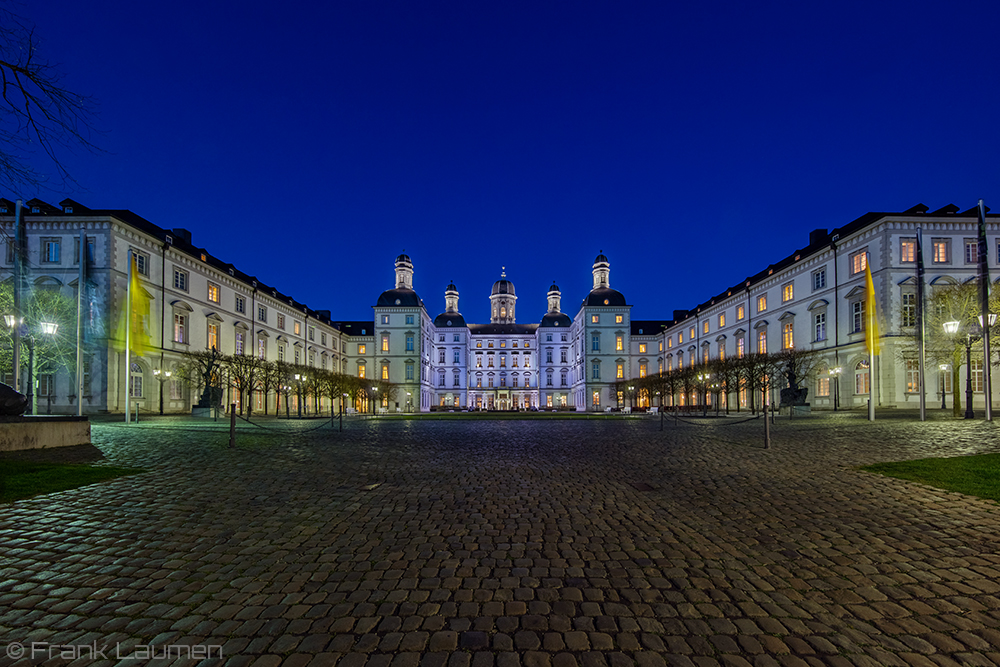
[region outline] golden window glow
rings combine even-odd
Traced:
[[[639,377],[642,378],[646,377],[647,373],[647,366],[645,363],[641,363],[639,367]]]
[[[672,348],[673,346],[673,339],[671,336],[668,340],[668,349]]]
[[[388,335],[384,335],[383,337],[382,335],[382,346],[381,348],[383,352],[388,352],[389,350],[389,337]]]
[[[366,368],[364,364],[360,364],[358,368],[358,377],[361,378],[365,378],[366,376]]]
[[[592,316],[592,323],[596,324],[599,323],[599,315],[595,314],[593,315]]]
[[[767,351],[767,337],[766,330],[763,329],[758,332],[758,345],[757,352],[764,355]]]
[[[488,359],[488,367],[492,368],[493,366],[494,368],[494,359],[491,355]]]
[[[663,350],[663,344],[662,340],[658,342],[659,348],[659,350],[657,351],[662,352]]]
[[[719,327],[721,328],[725,327],[726,320],[725,313],[721,313],[719,316]]]
[[[476,366],[477,368],[481,368],[482,366],[482,358],[481,356],[477,356],[477,361]]]
[[[703,322],[703,333],[708,335],[709,331],[710,324],[708,320],[707,320]]]
[[[619,362],[616,366],[616,378],[619,379],[623,379],[624,377],[624,373],[623,364]]]
[[[793,283],[788,283],[782,287],[782,301],[787,302],[792,300],[794,292],[793,287]]]
[[[500,344],[501,349],[506,347],[506,341],[501,341]]]
[[[523,366],[524,368],[528,368],[529,367],[529,363],[530,357],[525,357],[523,361]]]
[[[678,344],[682,344],[684,341],[684,336],[683,332],[679,332],[678,335]]]
[[[695,327],[693,326],[692,326],[689,331],[689,338],[694,341],[696,334]]]
[[[359,344],[358,347],[358,354],[362,354],[362,355],[366,353],[366,345],[364,344]]]
[[[389,378],[389,370],[388,365],[383,364],[381,368],[381,379],[384,380],[388,380]]]
[[[639,346],[639,353],[646,353],[646,344],[644,343],[640,343]]]
[[[481,341],[477,341],[476,347],[478,348],[482,348],[482,343]]]
[[[765,294],[758,297],[757,304],[758,312],[762,312],[766,311],[767,307],[767,301],[766,294]]]
[[[523,346],[524,348],[528,348],[530,347],[530,343],[526,341]]]
[[[219,348],[218,325],[211,322],[208,326],[208,349],[214,349],[218,350]]]
[[[623,323],[623,315],[617,314],[615,316],[615,322],[618,323]]]
[[[948,254],[949,244],[947,240],[939,239],[935,239],[932,243],[932,261],[935,263],[944,263],[948,262]]]
[[[743,358],[745,351],[745,340],[742,336],[736,340],[737,358]]]
[[[495,342],[491,341],[488,344],[489,349],[494,347],[494,343]]]
[[[623,338],[621,335],[617,335],[619,336],[616,336],[616,351],[623,351]]]
[[[294,325],[294,334],[297,335],[301,335],[301,322],[295,320]]]
[[[504,356],[503,355],[500,359],[500,366],[501,368],[505,368],[506,366],[506,357]]]
[[[745,310],[743,305],[739,305],[737,308],[737,320],[743,320],[745,316]]]
[[[793,336],[793,323],[789,322],[782,325],[782,345],[783,349],[792,349],[794,345]]]
[[[220,299],[220,290],[219,286],[213,283],[208,283],[208,300],[215,303],[219,303]]]
[[[856,274],[864,272],[867,265],[867,251],[861,251],[851,256],[851,273]]]

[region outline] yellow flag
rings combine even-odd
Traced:
[[[137,356],[141,356],[152,351],[151,339],[147,326],[150,313],[150,299],[140,280],[135,256],[131,254],[129,285],[128,291],[131,292],[131,309],[129,305],[129,295],[127,291],[121,306],[117,337],[119,349],[124,349],[127,338],[131,352]]]
[[[865,271],[866,283],[866,345],[870,354],[874,355],[878,355],[880,351],[880,337],[878,325],[877,306],[872,276],[866,261]]]

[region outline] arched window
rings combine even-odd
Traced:
[[[506,307],[502,306],[501,305],[500,312],[500,317],[505,319],[506,315]]]

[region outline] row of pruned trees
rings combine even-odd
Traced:
[[[816,353],[806,350],[791,349],[773,353],[752,353],[741,356],[712,360],[708,363],[676,369],[644,377],[617,381],[613,387],[624,400],[633,405],[644,399],[651,405],[656,404],[661,407],[677,407],[681,403],[679,396],[690,397],[684,403],[688,406],[698,405],[707,406],[707,394],[713,395],[715,406],[720,405],[720,396],[726,396],[725,407],[727,414],[733,402],[740,411],[740,400],[732,401],[729,397],[745,390],[748,396],[748,407],[755,413],[762,404],[761,398],[764,392],[789,386],[791,382],[801,385],[814,376],[819,359]]]
[[[268,396],[275,395],[275,410],[280,413],[282,408],[289,417],[292,396],[298,397],[298,408],[308,414],[311,403],[313,415],[321,413],[321,399],[328,398],[331,412],[338,403],[345,410],[344,395],[347,403],[373,411],[377,403],[387,404],[398,396],[398,386],[389,382],[357,377],[337,372],[278,361],[270,361],[251,355],[223,355],[214,350],[185,353],[183,361],[176,367],[177,378],[195,390],[216,389],[210,395],[221,396],[222,390],[229,389],[243,400],[236,401],[240,414],[251,415],[255,395],[263,395],[264,414],[268,414]]]

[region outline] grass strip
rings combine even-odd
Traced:
[[[124,476],[146,472],[142,469],[112,466],[98,466],[17,460],[0,460],[0,503],[6,503],[39,495],[72,489]]]
[[[1000,502],[1000,454],[984,454],[979,455],[942,458],[931,458],[897,462],[880,463],[862,467],[865,471],[911,481],[918,482],[950,491],[954,491]]]

